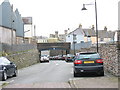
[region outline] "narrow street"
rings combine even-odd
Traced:
[[[15,87],[13,88],[18,87],[16,88],[21,87],[34,87],[33,85],[34,83],[35,87],[41,88],[46,87],[44,88],[49,87],[47,88],[53,87],[51,88],[55,87],[53,88],[57,87],[55,88],[70,88],[70,85],[68,83],[69,79],[73,78],[72,63],[67,63],[64,61],[51,61],[48,63],[49,62],[37,64],[20,70],[19,71],[18,77],[13,78],[9,78],[7,81],[11,83],[6,87]]]
[[[73,65],[70,61],[70,63],[66,63],[65,61],[60,61],[57,60],[48,62],[44,63],[41,63],[19,70],[18,76],[13,78],[10,78],[5,82],[10,83],[4,87],[7,88],[77,88],[86,88],[84,87],[91,88],[89,87],[93,88],[100,87],[98,88],[104,87],[102,88],[108,87],[106,88],[112,87],[117,88],[118,86],[118,84],[117,79],[109,74],[105,74],[105,76],[100,77],[94,76],[90,77],[92,76],[79,77],[75,78],[73,76]],[[87,83],[87,87],[86,85]]]

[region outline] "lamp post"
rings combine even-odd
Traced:
[[[75,46],[76,40],[75,42],[76,38],[76,33],[75,35],[73,31],[73,39],[74,51],[74,56],[76,54],[75,50]]]
[[[24,44],[25,42],[25,33],[29,32],[31,30],[26,30],[28,31],[24,31],[23,42]]]
[[[95,5],[94,3],[95,7],[95,13],[96,25],[96,36],[97,48],[97,52],[99,52],[98,49],[98,31],[97,18],[97,7],[96,0],[95,1]],[[83,4],[83,8],[80,10],[87,10],[85,7],[85,5],[94,5],[92,4]]]

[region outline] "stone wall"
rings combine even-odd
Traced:
[[[116,76],[120,76],[120,73],[117,71],[120,70],[120,66],[119,68],[120,63],[119,58],[120,60],[120,50],[119,46],[120,44],[116,43],[112,43],[114,44],[101,44],[99,48],[99,52],[104,61],[104,67],[105,71],[109,72],[114,75]],[[96,52],[96,48],[95,47],[86,49],[85,48],[80,50],[82,51],[80,52]]]
[[[6,57],[17,65],[18,69],[26,67],[34,64],[39,63],[39,53],[37,49],[32,49],[34,50],[25,51],[27,52],[23,52],[16,54],[14,54],[12,55]]]
[[[13,44],[12,46],[4,43],[2,43],[2,51],[4,51],[9,54],[19,52],[25,51],[33,49],[36,49],[37,47],[37,45],[33,44]]]
[[[100,49],[100,53],[104,61],[104,66],[105,70],[111,73],[116,76],[119,76],[118,69],[119,64],[118,59],[119,61],[118,54],[119,56],[117,44],[103,44],[105,45],[101,45]]]

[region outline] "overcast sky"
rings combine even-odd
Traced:
[[[54,33],[55,31],[59,31],[59,33],[64,33],[64,30],[70,28],[70,32],[71,31],[75,30],[81,23],[83,28],[88,28],[92,26],[94,24],[95,26],[95,6],[93,5],[86,6],[87,9],[89,9],[85,11],[81,11],[81,9],[83,5],[83,3],[87,4],[92,3],[94,4],[95,0],[9,0],[11,4],[13,4],[14,9],[17,8],[22,16],[22,17],[26,17],[30,16],[33,17],[33,24],[36,25],[36,32],[37,36],[43,35],[44,36],[49,36],[50,33]],[[118,28],[118,1],[120,1],[120,0],[96,0],[97,2],[98,20],[98,29],[100,30],[104,29],[104,25],[108,27],[108,30],[117,30]],[[0,1],[4,1],[2,0],[0,0]]]

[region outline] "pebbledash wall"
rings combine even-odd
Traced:
[[[116,76],[120,76],[120,60],[119,62],[120,58],[120,46],[119,48],[120,44],[120,43],[116,42],[117,43],[107,44],[101,44],[99,48],[99,52],[102,57],[104,61],[104,68],[105,72],[109,72],[114,75]],[[92,52],[96,52],[96,48],[94,47],[92,48],[91,48],[86,49],[88,48],[84,49],[86,48],[80,50],[83,52],[85,51],[89,52],[91,51]]]

